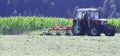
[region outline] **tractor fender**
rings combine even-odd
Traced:
[[[107,30],[111,30],[112,29],[116,30],[116,27],[109,24],[105,25],[104,24],[104,29]]]

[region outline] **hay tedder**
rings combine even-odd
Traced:
[[[56,23],[55,27],[53,28],[51,28],[48,30],[48,34],[51,34],[49,32],[52,31],[58,31],[63,30],[67,32],[64,34],[69,35],[70,32],[68,31],[71,31],[73,35],[76,35],[74,36],[79,35],[83,35],[96,36],[100,36],[101,34],[102,33],[103,33],[107,36],[114,36],[115,34],[115,27],[109,24],[108,23],[107,19],[101,19],[100,20],[99,15],[98,11],[99,13],[98,9],[92,8],[80,8],[82,9],[77,9],[76,17],[77,18],[73,19],[73,24],[74,25],[70,26],[70,19],[68,19],[68,25],[64,27],[61,27],[59,23]]]
[[[61,27],[60,23],[57,22],[55,25],[55,27],[51,28],[48,29],[48,31],[47,35],[51,35],[51,33],[49,32],[53,31],[57,31],[56,33],[56,35],[61,35],[61,33],[57,32],[60,31],[65,31],[65,35],[70,35],[70,30],[71,32],[72,28],[70,25],[70,18],[68,18],[68,25],[63,27]]]

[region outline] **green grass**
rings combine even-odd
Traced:
[[[67,26],[68,24],[68,20],[65,18],[50,17],[4,17],[0,18],[0,34],[20,34],[26,31],[39,30],[46,28],[53,28],[55,26],[56,22],[58,22],[62,25],[60,26]],[[115,26],[116,26],[117,32],[120,32],[120,19],[110,19],[109,22],[111,24]],[[70,20],[70,24],[72,25],[72,20]]]

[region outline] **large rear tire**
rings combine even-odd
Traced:
[[[100,32],[96,26],[93,26],[89,28],[88,31],[88,35],[91,36],[100,36]]]
[[[74,34],[75,36],[78,35],[83,35],[82,30],[81,24],[73,24],[72,29],[73,36]]]
[[[111,25],[107,25],[106,28],[107,26],[107,30],[105,31],[105,35],[108,36],[114,36],[116,31],[115,32],[115,27]]]

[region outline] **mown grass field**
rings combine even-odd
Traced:
[[[120,35],[118,32],[114,37],[110,37],[106,36],[103,35],[98,37],[84,36],[34,36],[18,35],[0,35],[0,56],[119,56],[120,54]]]

